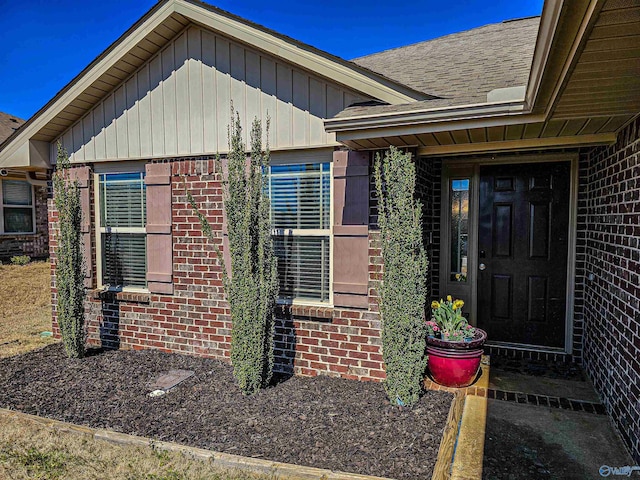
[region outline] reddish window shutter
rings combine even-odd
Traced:
[[[173,294],[173,281],[172,277],[173,267],[172,239],[171,184],[171,165],[167,163],[151,164],[146,165],[145,183],[146,187],[147,221],[146,227],[147,237],[147,275],[148,289],[153,293]]]
[[[81,230],[83,246],[83,258],[85,274],[84,286],[88,288],[93,288],[93,264],[91,226],[90,195],[90,183],[91,171],[89,166],[82,166],[80,167],[73,167],[70,171],[70,180],[74,180],[78,182],[80,198],[82,218],[81,223]]]
[[[333,288],[334,306],[364,308],[368,308],[368,230],[369,208],[369,154],[365,152],[335,151],[333,157],[334,211],[333,240],[334,244],[333,255]]]

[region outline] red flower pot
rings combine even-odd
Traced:
[[[433,338],[427,338],[428,369],[433,379],[436,383],[449,387],[466,387],[474,381],[478,372],[483,352],[483,345],[486,339],[486,332],[480,329],[476,329],[476,334],[471,342],[449,341]]]

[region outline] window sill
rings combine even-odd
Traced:
[[[307,305],[301,304],[279,304],[276,311],[279,316],[283,316],[284,318],[303,317],[310,319],[324,321],[331,321],[333,318],[334,309],[330,306]]]
[[[118,291],[99,288],[89,291],[90,299],[97,300],[121,301],[139,303],[150,303],[151,295],[149,292],[139,291]]]

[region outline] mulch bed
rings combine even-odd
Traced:
[[[428,391],[414,408],[400,408],[388,404],[382,384],[323,377],[291,377],[251,397],[242,396],[235,383],[230,366],[219,361],[148,350],[96,352],[82,360],[68,360],[59,344],[26,354],[0,360],[0,406],[68,422],[102,428],[234,454],[348,472],[402,479],[430,479],[435,464],[441,437],[453,396],[449,393]],[[148,396],[150,383],[161,374],[173,369],[193,370],[196,374],[165,395],[153,398]]]

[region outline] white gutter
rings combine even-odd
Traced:
[[[325,128],[328,133],[346,130],[359,130],[380,127],[387,128],[419,124],[492,117],[510,115],[518,115],[529,113],[525,100],[513,101],[473,104],[438,108],[427,108],[415,111],[392,112],[328,119],[324,121]]]

